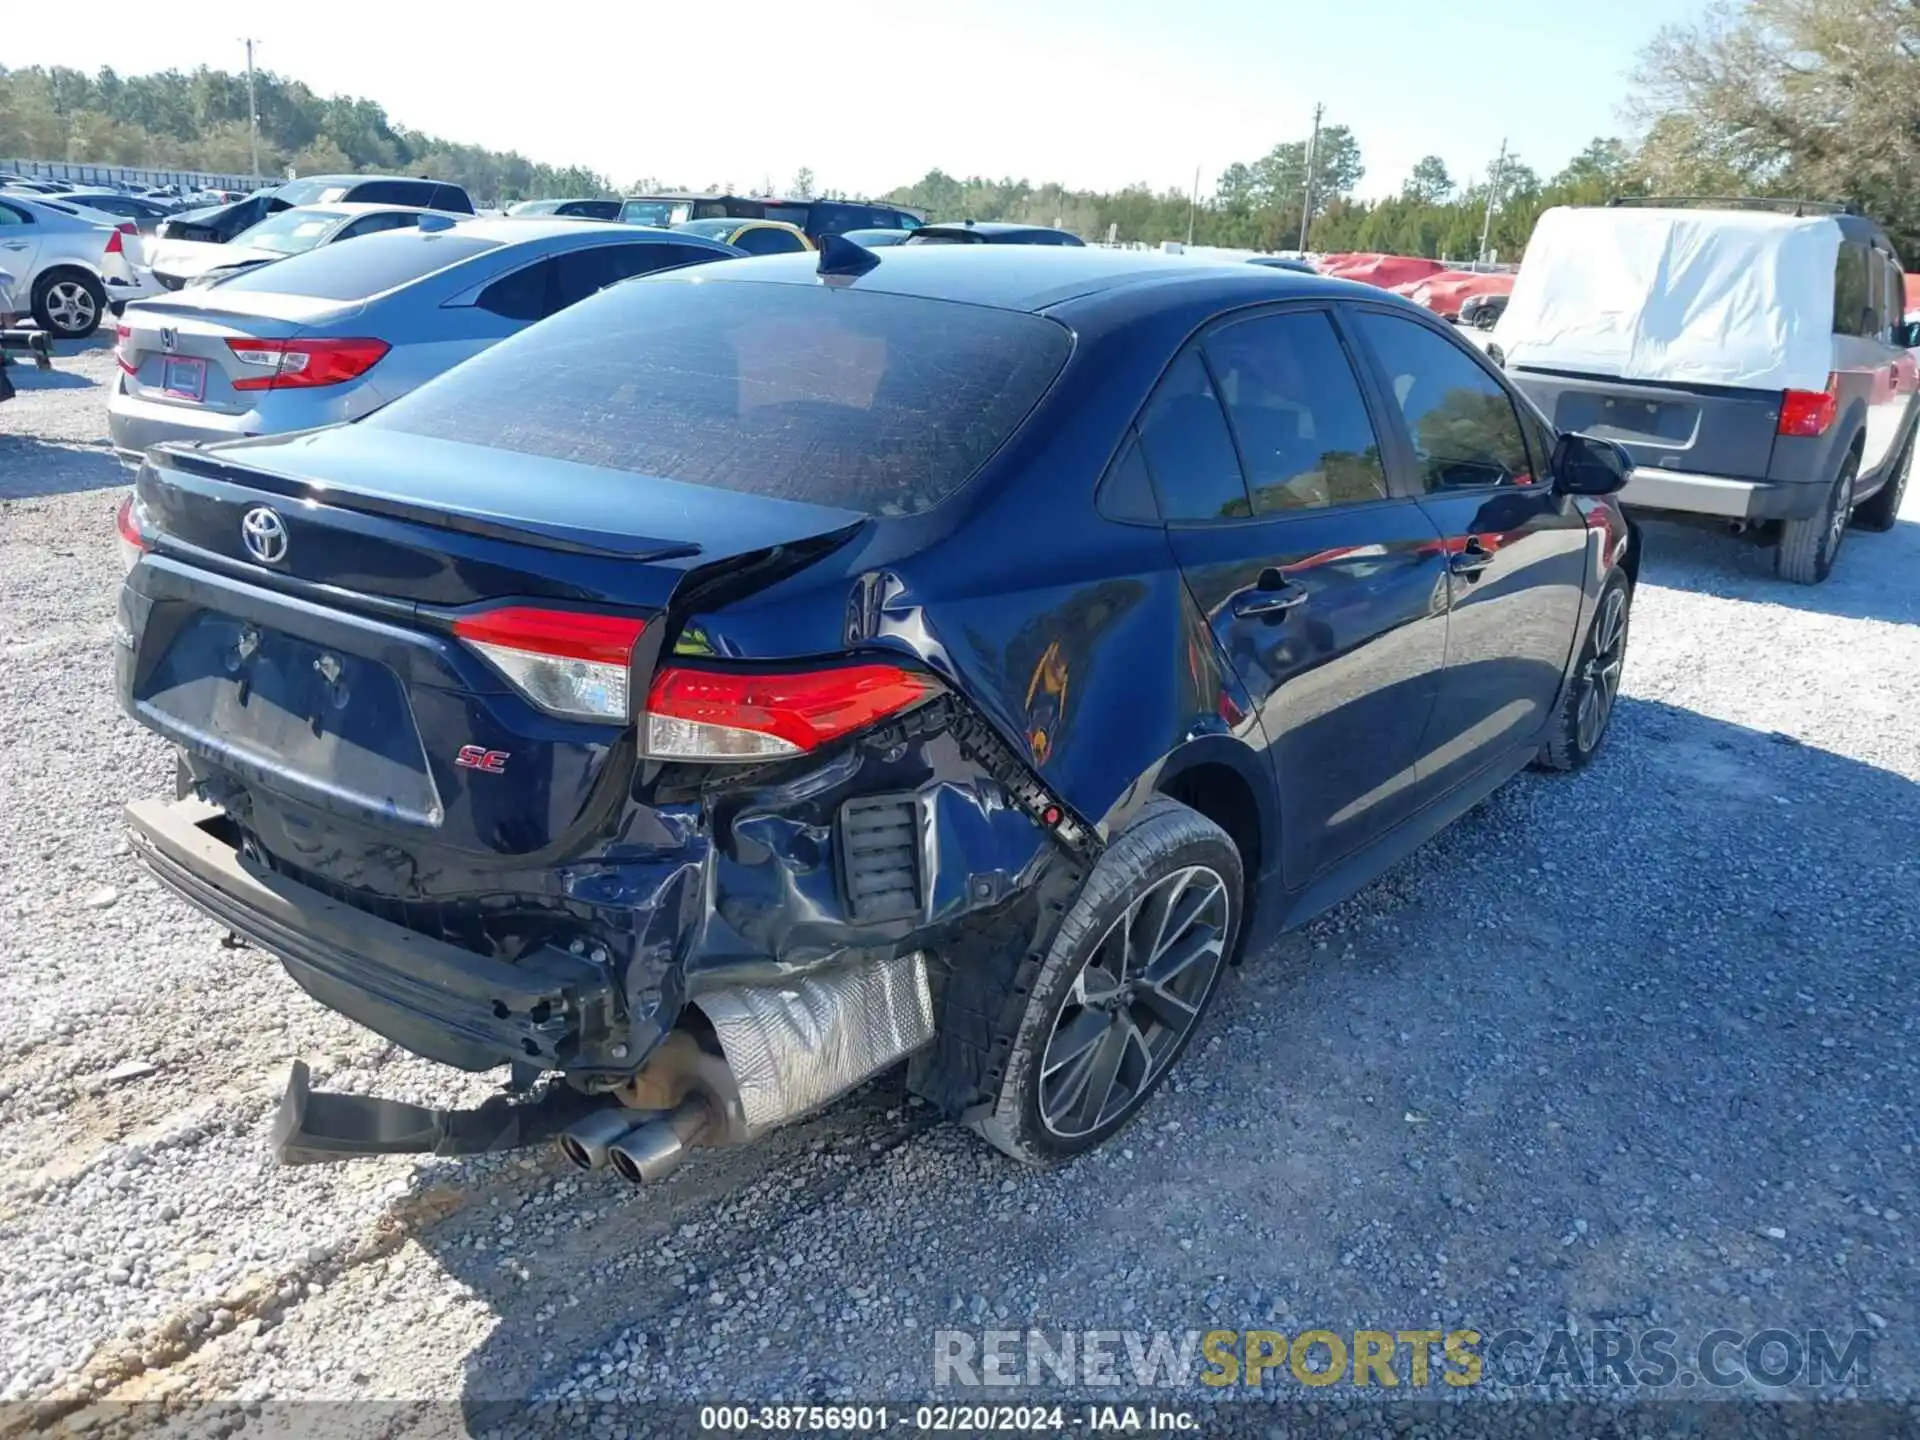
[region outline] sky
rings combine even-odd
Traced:
[[[0,65],[111,66],[124,74],[204,65],[241,71],[243,28],[256,38],[256,63],[320,91],[372,98],[404,126],[557,164],[584,163],[622,186],[643,177],[686,186],[785,184],[804,166],[821,186],[875,195],[935,169],[1105,190],[1136,182],[1185,191],[1199,168],[1204,193],[1222,168],[1309,133],[1315,103],[1357,135],[1366,167],[1361,195],[1394,193],[1420,156],[1440,154],[1457,181],[1486,173],[1502,141],[1545,177],[1596,136],[1630,133],[1622,108],[1637,55],[1662,25],[1698,15],[1704,0],[1610,0],[1602,12],[1554,0],[1056,0],[727,0],[711,5],[595,0],[460,6],[404,0],[325,0],[317,5],[207,6],[224,18],[200,22],[190,0],[156,25],[151,0],[91,0],[81,26],[59,5],[16,4],[0,29]]]

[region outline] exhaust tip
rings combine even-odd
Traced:
[[[637,1185],[656,1183],[666,1178],[680,1167],[694,1143],[710,1126],[714,1115],[707,1102],[697,1095],[685,1100],[673,1111],[635,1127],[608,1147],[608,1159],[613,1169],[627,1183]]]
[[[609,1147],[650,1118],[647,1114],[626,1111],[617,1106],[609,1106],[592,1112],[565,1129],[558,1138],[558,1149],[572,1165],[587,1171],[599,1169],[608,1162]]]

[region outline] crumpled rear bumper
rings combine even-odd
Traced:
[[[509,965],[427,936],[345,905],[250,862],[242,855],[220,808],[198,800],[142,801],[127,806],[126,821],[135,852],[161,882],[238,934],[277,956],[297,983],[317,1000],[420,1056],[474,1072],[517,1061],[545,1068],[622,1067],[628,1032],[618,1013],[617,989],[605,966],[548,946]]]

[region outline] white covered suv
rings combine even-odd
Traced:
[[[14,276],[14,293],[30,312],[36,324],[57,339],[83,339],[95,333],[111,300],[132,298],[144,289],[128,247],[137,247],[139,238],[120,231],[109,217],[91,218],[68,205],[52,205],[19,192],[0,191],[0,266]]]

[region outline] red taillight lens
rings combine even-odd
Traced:
[[[931,679],[883,663],[864,663],[814,671],[778,673],[759,673],[672,666],[658,672],[648,694],[644,752],[652,758],[709,761],[768,759],[803,753],[920,703],[937,689]]]
[[[136,506],[136,497],[130,493],[120,504],[116,512],[115,521],[119,554],[125,571],[130,572],[150,547],[140,526]]]
[[[454,623],[454,634],[491,662],[529,701],[550,713],[566,717],[624,724],[630,717],[629,675],[633,648],[647,627],[643,620],[620,616],[508,606],[461,618]]]
[[[248,339],[230,339],[227,346],[243,364],[260,367],[269,373],[235,379],[231,384],[236,391],[249,391],[312,387],[336,384],[359,377],[386,355],[391,347],[382,340],[366,338],[297,340]]]
[[[131,341],[131,330],[127,325],[121,324],[116,327],[115,336],[114,356],[117,364],[126,374],[135,374],[138,367],[135,349]]]
[[[117,228],[110,233],[105,245],[105,253],[111,255],[124,254],[124,230]],[[133,233],[138,233],[136,229]]]
[[[1827,431],[1837,418],[1837,387],[1834,377],[1830,376],[1826,390],[1819,392],[1789,390],[1784,392],[1777,429],[1781,436],[1819,437]]]

